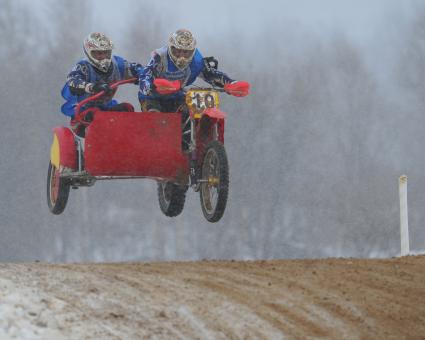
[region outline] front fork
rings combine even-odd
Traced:
[[[190,122],[190,130],[186,132],[191,134],[190,135],[190,142],[189,142],[187,151],[189,154],[190,158],[190,184],[192,188],[196,191],[199,189],[198,181],[199,179],[199,175],[197,170],[198,168],[197,164],[196,135],[196,127],[195,120],[188,117],[188,118],[185,125],[189,124]]]
[[[200,187],[200,183],[202,182],[201,175],[201,170],[198,164],[198,157],[196,129],[197,121],[199,125],[201,120],[197,120],[188,118],[190,122],[190,142],[188,146],[188,152],[190,156],[190,186],[196,191],[198,191]],[[211,140],[218,140],[218,136],[219,134],[218,129],[218,125],[216,122],[212,131],[212,136]]]

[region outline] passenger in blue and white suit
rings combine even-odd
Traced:
[[[83,48],[86,58],[79,61],[68,75],[64,86],[61,93],[66,102],[62,105],[61,109],[62,113],[71,118],[71,126],[77,134],[84,136],[84,127],[73,120],[77,104],[86,98],[101,91],[105,91],[105,95],[93,102],[88,103],[81,109],[84,110],[93,107],[97,107],[105,111],[134,111],[134,108],[129,104],[125,103],[119,104],[116,100],[112,99],[116,91],[111,89],[109,84],[122,80],[133,78],[138,78],[142,67],[140,64],[128,62],[121,57],[112,55],[113,44],[111,40],[102,33],[92,33],[84,39]],[[89,120],[93,118],[89,115],[85,117]]]

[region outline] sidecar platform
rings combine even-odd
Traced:
[[[173,180],[181,182],[186,180],[189,172],[188,157],[182,152],[181,143],[181,113],[143,112],[121,112],[97,111],[93,121],[87,128],[84,146],[84,168],[92,176],[112,176],[147,177],[155,179]]]

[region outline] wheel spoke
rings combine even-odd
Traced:
[[[207,152],[204,172],[206,177],[208,181],[204,184],[202,188],[204,201],[205,203],[205,208],[209,214],[213,214],[216,209],[218,201],[219,169],[218,163],[219,163],[217,154],[212,149]]]
[[[167,202],[169,202],[171,198],[171,187],[170,185],[166,185],[169,183],[164,183],[162,184],[164,195],[164,197]]]

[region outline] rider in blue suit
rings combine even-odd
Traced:
[[[184,95],[182,89],[172,94],[163,95],[156,92],[153,82],[155,78],[162,78],[172,81],[179,80],[181,88],[191,84],[199,77],[203,79],[211,85],[223,88],[225,84],[235,82],[230,77],[216,69],[216,62],[213,58],[204,58],[196,47],[196,41],[191,32],[181,28],[171,35],[169,39],[168,45],[153,51],[151,59],[141,73],[139,80],[140,88],[138,96],[141,104],[142,111],[152,111],[175,112],[184,101]],[[213,61],[215,65],[211,65]]]
[[[238,83],[224,73],[217,70],[217,61],[213,58],[204,58],[196,47],[196,41],[191,32],[184,29],[179,29],[170,36],[168,45],[153,51],[151,58],[147,65],[140,74],[139,81],[140,88],[138,95],[142,111],[181,112],[182,116],[183,144],[183,150],[188,146],[190,135],[187,133],[190,128],[188,121],[189,112],[184,108],[184,93],[182,89],[186,86],[191,84],[199,77],[215,87],[225,87],[229,84]],[[173,93],[161,94],[157,92],[154,84],[154,80],[160,78],[179,83],[179,89]]]
[[[127,62],[126,60],[118,56],[112,56],[113,42],[102,33],[91,33],[84,41],[83,47],[86,58],[79,61],[68,75],[67,80],[62,90],[61,94],[66,101],[61,108],[62,113],[71,118],[71,125],[76,133],[84,136],[83,126],[74,121],[75,108],[79,102],[92,95],[101,91],[105,91],[105,95],[94,102],[90,102],[83,107],[82,110],[92,107],[97,107],[105,111],[132,111],[134,110],[130,104],[119,104],[116,100],[112,99],[115,91],[110,88],[109,84],[117,81],[136,77],[137,79],[142,67],[140,64]],[[87,119],[93,119],[89,115]]]

